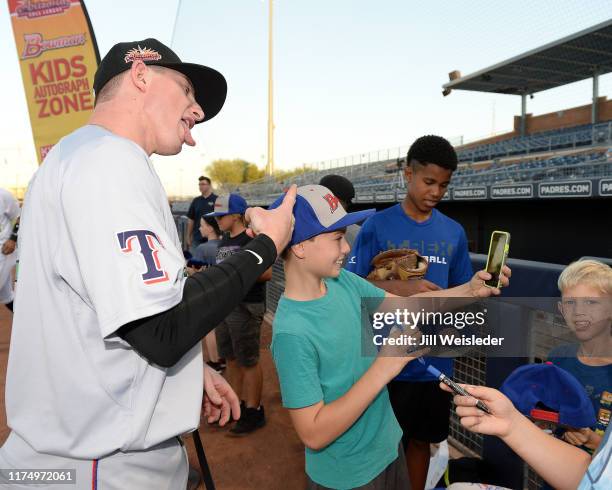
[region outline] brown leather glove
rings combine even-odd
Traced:
[[[428,266],[428,261],[415,250],[411,249],[392,249],[378,254],[372,259],[371,264],[373,268],[366,279],[377,280],[406,280],[412,278],[422,278],[426,273]]]

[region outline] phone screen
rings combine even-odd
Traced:
[[[493,276],[490,280],[485,281],[485,284],[491,287],[498,287],[499,279],[504,262],[507,243],[508,245],[508,234],[495,232],[491,235],[491,241],[486,271]]]

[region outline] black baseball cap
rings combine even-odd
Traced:
[[[350,205],[352,200],[355,196],[355,190],[351,181],[344,177],[339,175],[326,175],[320,179],[319,185],[326,187],[337,197],[343,201],[348,205]]]
[[[97,95],[109,80],[130,68],[133,61],[141,60],[147,65],[154,65],[169,68],[177,71],[188,77],[194,87],[196,102],[203,108],[205,115],[201,122],[209,120],[215,116],[221,109],[226,99],[227,84],[223,75],[214,69],[201,65],[182,62],[176,53],[159,41],[153,38],[149,38],[141,41],[123,42],[114,45],[102,60],[95,74],[93,88]]]

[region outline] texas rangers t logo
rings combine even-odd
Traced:
[[[322,197],[328,204],[330,208],[330,212],[333,214],[335,212],[339,205],[339,200],[337,197],[330,193],[329,193]]]
[[[153,284],[169,280],[168,273],[162,269],[159,261],[158,254],[159,250],[153,240],[163,247],[157,235],[151,231],[145,230],[130,230],[117,233],[120,249],[125,253],[129,253],[133,252],[133,244],[135,239],[138,241],[140,252],[145,262],[147,268],[146,272],[141,276],[145,284]]]

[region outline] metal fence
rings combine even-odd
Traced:
[[[548,312],[540,311],[534,314],[533,323],[533,327],[529,344],[532,348],[531,354],[529,359],[531,363],[540,363],[546,360],[547,354],[553,347],[560,331],[570,331],[562,317],[558,312]],[[524,489],[529,490],[539,490],[544,487],[545,482],[531,467],[525,464],[524,471]]]
[[[174,214],[174,219],[181,244],[183,244],[183,249],[185,248],[184,245],[187,241],[187,225],[188,219],[185,215],[179,214]]]
[[[277,308],[280,298],[283,293],[285,285],[284,268],[282,257],[278,259],[273,266],[271,279],[266,286],[266,309],[272,316]]]
[[[470,357],[461,357],[456,359],[454,365],[454,378],[457,382],[462,383],[481,386],[486,384],[486,357],[482,355]],[[483,436],[466,430],[462,427],[454,410],[451,415],[449,432],[452,444],[459,448],[463,453],[481,457],[483,456]]]

